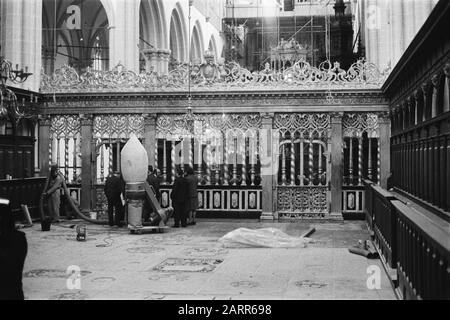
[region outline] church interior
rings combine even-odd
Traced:
[[[319,238],[327,224],[340,228],[338,233],[356,243],[351,228],[358,222],[373,245],[383,274],[387,296],[398,300],[450,299],[450,37],[450,2],[446,0],[27,0],[0,0],[0,198],[8,199],[15,224],[28,220],[34,227],[23,229],[28,238],[29,256],[34,248],[29,239],[42,241],[41,224],[53,209],[46,198],[52,171],[56,166],[62,180],[58,209],[62,222],[52,221],[51,232],[60,224],[87,227],[87,237],[101,238],[101,229],[88,229],[107,225],[110,203],[106,184],[117,173],[123,180],[124,227],[118,234],[141,233],[142,203],[148,200],[155,215],[164,221],[164,233],[141,235],[145,240],[184,230],[166,230],[177,201],[178,176],[190,173],[195,179],[196,225],[186,228],[218,228],[222,222],[229,232],[234,226],[280,228],[285,232],[314,225]],[[133,183],[146,180],[149,166],[158,181],[157,190]],[[25,298],[42,298],[27,278]],[[91,297],[78,289],[71,297],[59,292],[59,298],[81,299]],[[106,292],[109,276],[99,276],[100,281]],[[345,250],[338,259],[357,259]],[[300,299],[301,293],[288,294],[282,298]],[[28,275],[39,266],[25,264]],[[78,252],[77,241],[66,245]],[[221,272],[220,266],[211,265],[211,272]],[[343,298],[358,299],[358,291],[353,294]],[[328,297],[314,292],[313,299]],[[100,295],[96,297],[113,299],[117,296]],[[137,218],[138,229],[131,226]],[[187,235],[180,232],[177,241]],[[74,220],[63,219],[73,214]],[[153,292],[151,297],[164,296]]]

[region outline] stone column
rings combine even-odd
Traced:
[[[404,49],[408,48],[407,47],[410,43],[418,30],[415,25],[414,3],[412,3],[409,1],[403,1],[403,16],[402,18],[405,41],[404,45]],[[418,1],[422,1],[424,0],[420,0]]]
[[[438,104],[438,98],[439,82],[439,77],[438,75],[434,75],[431,79],[432,87],[432,103],[431,114],[431,118],[433,118],[437,116],[439,111],[441,108]]]
[[[419,90],[415,90],[413,95],[414,111],[414,125],[417,125],[420,121],[419,117],[419,113],[420,101],[419,102],[420,96],[420,92]]]
[[[139,51],[138,47],[139,41],[139,7],[140,1],[119,0],[111,1],[112,6],[111,11],[115,13],[114,18],[108,15],[110,30],[110,48],[109,52],[110,58],[110,68],[112,68],[120,62],[129,70],[139,73]]]
[[[146,72],[154,71],[165,75],[168,71],[168,67],[170,54],[170,50],[153,48],[151,49],[145,49],[141,51],[144,55],[146,63]]]
[[[155,163],[156,139],[156,121],[157,119],[156,114],[145,114],[144,117],[144,148],[146,149],[148,157],[148,161],[149,165],[151,165],[155,168],[157,168],[157,164]]]
[[[39,137],[38,139],[39,143],[38,147],[39,153],[38,157],[39,169],[40,176],[47,176],[50,162],[49,155],[51,128],[51,120],[50,116],[39,116],[38,120],[39,130]]]
[[[380,145],[379,151],[380,150],[380,184],[382,188],[387,189],[387,179],[390,173],[390,139],[391,135],[390,128],[390,122],[389,118],[388,113],[381,113],[378,115],[379,129],[380,137],[379,141]]]
[[[28,90],[38,91],[39,89],[41,67],[42,23],[42,0],[2,0],[0,3],[0,43],[2,50],[2,54],[7,59],[11,61],[14,69],[17,63],[20,69],[28,67],[28,72],[33,73],[23,84],[13,85]],[[7,84],[12,85],[12,83]]]
[[[391,56],[391,66],[394,67],[400,58],[405,48],[405,38],[403,22],[404,20],[403,12],[403,8],[404,4],[402,0],[398,0],[396,1],[392,1],[392,17],[391,23],[392,33],[392,37],[390,40],[393,44]]]
[[[274,193],[276,189],[276,179],[278,171],[278,166],[277,154],[277,149],[278,141],[274,141],[274,139],[278,139],[278,136],[274,134],[273,125],[273,121],[274,113],[261,113],[262,121],[262,125],[260,133],[260,148],[261,172],[262,200],[262,214],[260,218],[262,220],[273,220],[278,218],[276,212],[276,197]]]
[[[446,85],[444,87],[444,97],[443,101],[444,101],[443,111],[444,113],[450,111],[450,63],[446,63],[444,69]]]
[[[93,136],[93,119],[92,115],[86,115],[80,114],[81,128],[81,197],[81,201],[80,206],[83,212],[90,211],[92,204],[92,199],[95,199],[95,193],[93,177],[93,169],[95,162],[95,150],[93,150],[93,146],[92,142]]]
[[[343,168],[343,131],[342,124],[343,112],[340,112],[331,114],[331,211],[330,215],[335,217],[342,218],[342,200]]]
[[[428,98],[430,93],[431,85],[429,82],[424,82],[421,87],[422,87],[423,97],[423,108],[422,106],[423,114],[422,121],[426,121],[426,120],[430,119],[431,113],[431,109],[430,111],[431,106],[428,102],[429,99]]]

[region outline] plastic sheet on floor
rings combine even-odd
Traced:
[[[290,236],[278,229],[274,228],[266,228],[253,230],[246,228],[240,228],[227,233],[226,235],[219,239],[219,243],[228,248],[244,248],[253,247],[276,248],[304,248],[309,243],[313,241],[310,238],[302,237],[294,237]]]

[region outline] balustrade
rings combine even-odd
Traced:
[[[397,197],[375,185],[371,181],[365,180],[366,192],[366,203],[365,207],[368,224],[374,231],[375,244],[382,256],[385,263],[390,267],[396,269],[397,278],[393,282],[398,293],[404,299],[450,299],[450,270],[449,266],[450,256],[450,223],[434,215],[430,212],[426,214],[413,209],[397,199]]]

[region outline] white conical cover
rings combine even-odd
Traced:
[[[142,182],[146,181],[148,168],[148,156],[146,151],[138,139],[135,134],[131,134],[130,138],[123,148],[121,152],[121,169],[124,181],[130,183]]]

